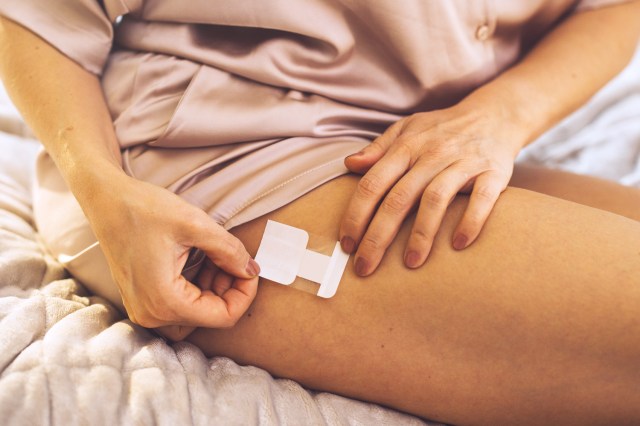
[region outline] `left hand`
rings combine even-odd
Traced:
[[[476,239],[499,196],[505,189],[512,175],[515,159],[522,145],[516,129],[499,111],[459,104],[447,109],[414,114],[398,121],[360,152],[346,158],[345,164],[353,172],[363,174],[343,218],[340,231],[341,244],[344,250],[351,253],[357,248],[355,258],[356,274],[363,276],[371,274],[378,266],[386,250],[397,234],[402,223],[414,206],[418,205],[417,215],[405,249],[404,262],[408,267],[417,268],[425,262],[448,205],[458,192],[470,193],[470,200],[465,212],[453,235],[453,246],[457,249],[464,249]]]

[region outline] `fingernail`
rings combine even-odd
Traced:
[[[461,234],[457,236],[456,236],[453,243],[453,247],[457,250],[461,250],[465,248],[467,246],[467,242],[468,240],[466,236]]]
[[[355,241],[350,237],[346,236],[341,239],[341,245],[344,251],[347,253],[351,254],[355,248]]]
[[[251,258],[248,262],[246,267],[246,271],[251,277],[258,275],[260,272],[260,268],[258,264],[255,260]]]
[[[353,158],[362,156],[364,153],[363,151],[359,151],[359,152],[352,154],[346,157],[347,159],[349,158]]]
[[[355,266],[356,274],[360,276],[364,276],[367,274],[369,267],[367,260],[361,257],[356,258]]]
[[[412,251],[407,252],[404,259],[405,263],[405,265],[411,268],[416,268],[419,266],[420,256],[418,252],[412,250]]]

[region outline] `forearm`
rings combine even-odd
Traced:
[[[57,165],[78,200],[91,199],[96,190],[95,183],[122,173],[120,153],[111,118],[104,99],[99,79],[31,32],[9,20],[0,17],[0,75],[11,98],[36,136],[43,144]]]
[[[624,68],[632,56],[640,35],[640,0],[629,3],[576,14],[566,19],[544,38],[516,65],[470,95],[463,101],[475,105],[499,105],[503,113],[515,130],[518,145],[523,146],[533,141],[541,134],[586,102],[593,94]]]

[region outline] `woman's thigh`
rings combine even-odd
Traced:
[[[640,295],[640,224],[613,214],[520,189],[510,188],[503,194],[478,240],[464,251],[453,251],[450,241],[455,226],[466,204],[466,197],[457,197],[450,207],[426,265],[414,271],[404,268],[401,257],[412,219],[408,219],[377,271],[367,278],[357,277],[350,261],[334,298],[325,300],[299,291],[262,281],[254,304],[234,328],[222,330],[199,329],[188,338],[208,354],[228,356],[240,363],[260,366],[277,376],[292,378],[310,387],[375,402],[429,418],[455,423],[524,422],[559,421],[566,423],[640,421]],[[336,240],[342,214],[357,182],[356,176],[344,176],[328,183],[275,212],[234,229],[251,253],[255,253],[267,219],[273,219]]]
[[[615,182],[590,176],[580,175],[563,171],[527,165],[516,165],[512,178],[509,185],[542,193],[566,200],[612,212],[640,221],[640,189],[621,185]]]

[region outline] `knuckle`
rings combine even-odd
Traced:
[[[465,218],[464,222],[468,230],[473,230],[474,232],[482,227],[484,223],[484,215],[479,212],[468,212]]]
[[[196,208],[189,208],[181,212],[182,216],[182,223],[185,223],[188,228],[191,232],[197,233],[202,232],[203,229],[208,229],[210,224],[209,222],[210,218],[203,211]]]
[[[413,230],[412,234],[412,238],[416,241],[420,243],[430,242],[433,240],[433,236],[430,232],[423,228],[417,228]]]
[[[229,233],[229,238],[227,238],[227,239],[229,246],[230,251],[235,255],[239,257],[241,257],[245,252],[244,246],[239,239],[234,236],[230,234]]]
[[[217,257],[219,261],[225,261],[225,260],[237,258],[240,253],[242,248],[240,243],[238,239],[232,238],[223,238],[219,246],[219,254]]]
[[[447,203],[448,201],[447,193],[444,187],[437,185],[430,185],[425,191],[423,197],[424,200],[427,205],[438,207],[441,207]]]
[[[384,151],[384,149],[382,145],[379,137],[372,142],[365,148],[367,151],[371,151],[380,153]]]
[[[498,196],[497,191],[491,186],[485,185],[475,187],[473,192],[477,198],[482,200],[489,201],[495,200]]]
[[[360,243],[360,248],[366,252],[372,252],[370,251],[376,252],[385,249],[380,237],[376,235],[365,234]]]
[[[378,176],[367,174],[360,179],[358,183],[357,190],[358,193],[366,198],[373,197],[377,197],[384,190],[383,186],[382,181]]]
[[[202,224],[203,220],[202,211],[198,209],[194,208],[187,208],[182,211],[183,217],[184,218],[186,222],[198,225]]]
[[[342,222],[341,231],[341,235],[354,237],[353,236],[357,233],[359,228],[362,221],[353,212],[349,211],[345,215]]]
[[[382,203],[381,208],[390,213],[396,215],[406,213],[409,209],[412,203],[412,198],[410,194],[404,190],[400,189],[395,189],[390,192]]]
[[[406,136],[401,136],[396,139],[395,145],[395,149],[397,153],[407,157],[411,158],[413,154],[414,148],[413,138]]]

